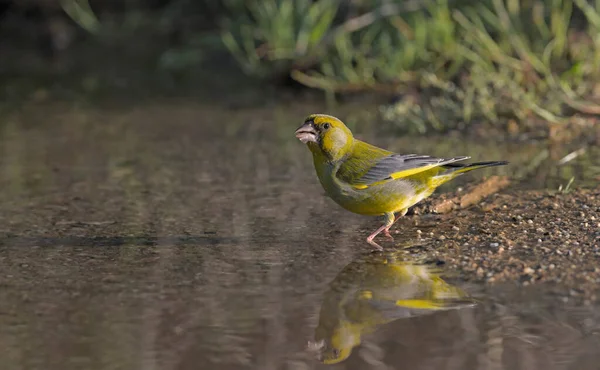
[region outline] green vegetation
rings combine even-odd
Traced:
[[[558,192],[563,194],[567,194],[571,192],[572,190],[571,186],[573,183],[575,178],[573,177],[572,176],[564,188],[562,184],[561,184],[558,189]]]
[[[37,75],[21,67],[27,64],[12,56],[5,58],[4,90],[11,96],[26,95],[24,81],[35,79],[33,85],[51,86],[54,90],[70,81],[81,91],[99,93],[122,89],[129,94],[132,86],[163,86],[169,94],[203,89],[212,93],[217,89],[227,91],[247,84],[294,80],[305,86],[324,91],[327,97],[362,92],[382,94],[393,97],[394,102],[381,106],[373,120],[386,120],[404,131],[417,132],[460,130],[483,127],[493,132],[549,136],[565,141],[586,132],[600,114],[600,0],[251,0],[198,1],[192,0],[165,0],[159,8],[141,2],[114,13],[108,5],[89,4],[87,0],[61,0],[59,4],[75,23],[94,37],[96,42],[78,42],[74,32],[65,33],[79,48],[75,51],[57,50],[48,62],[40,62]],[[66,36],[57,31],[56,39],[60,42]],[[244,79],[242,71],[253,78]]]
[[[525,130],[542,122],[553,124],[572,122],[575,116],[591,116],[600,112],[600,0],[556,0],[544,1],[494,0],[478,2],[451,2],[447,0],[429,0],[420,7],[411,7],[408,1],[359,1],[349,3],[331,0],[253,0],[247,7],[247,12],[234,12],[224,28],[223,39],[227,47],[249,74],[260,76],[285,73],[304,85],[323,90],[330,94],[360,91],[385,91],[402,97],[397,103],[381,107],[382,119],[396,122],[402,127],[422,132],[432,129],[444,130],[463,127],[474,122],[485,121],[500,125],[512,124]]]

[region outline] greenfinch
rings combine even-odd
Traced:
[[[308,345],[309,349],[317,352],[319,360],[326,364],[338,363],[348,358],[353,348],[359,345],[363,335],[374,332],[378,327],[399,319],[420,316],[444,310],[459,309],[474,306],[475,300],[462,290],[447,283],[440,276],[438,270],[429,265],[416,264],[411,261],[400,259],[397,252],[386,254],[378,253],[362,256],[345,266],[329,284],[329,288],[324,295],[314,336],[314,341],[310,341]]]
[[[318,178],[327,195],[346,210],[363,215],[384,215],[384,224],[367,237],[367,242],[381,251],[381,246],[374,242],[374,238],[383,231],[385,236],[392,239],[389,230],[396,220],[405,215],[408,208],[428,197],[441,185],[466,172],[485,167],[505,165],[507,161],[495,161],[466,164],[456,163],[471,158],[467,156],[448,158],[438,158],[426,155],[408,154],[397,154],[356,139],[343,122],[335,117],[323,114],[314,114],[307,117],[302,125],[296,130],[295,135],[301,142],[306,144],[312,153],[314,165]]]

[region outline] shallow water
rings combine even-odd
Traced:
[[[442,262],[418,254],[402,253],[403,268],[393,269],[381,262],[390,256],[370,253],[363,240],[379,221],[347,213],[325,198],[313,172],[309,153],[292,135],[304,116],[317,108],[297,106],[267,110],[221,109],[184,102],[105,110],[62,106],[46,106],[11,114],[0,122],[0,341],[2,369],[304,369],[332,367],[355,369],[597,369],[600,322],[600,308],[545,294],[543,286],[524,288],[501,286],[489,288],[469,283],[445,270]],[[575,176],[574,187],[597,182],[599,153],[593,147],[561,167],[555,163],[579,147],[553,148],[539,144],[476,142],[450,137],[434,139],[384,137],[371,126],[353,126],[363,138],[394,150],[442,155],[472,155],[474,160],[507,159],[515,164],[464,176],[441,191],[488,174],[507,174],[524,179],[514,185],[523,188],[555,188]],[[336,365],[321,364],[317,347],[330,350],[337,339],[351,349],[348,358]],[[452,294],[433,300],[439,309],[431,309],[433,283],[440,275],[446,292],[462,292],[459,306],[445,307]]]

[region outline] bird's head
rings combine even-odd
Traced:
[[[353,348],[359,345],[361,341],[361,329],[364,327],[360,324],[356,325],[345,321],[339,323],[329,331],[320,326],[317,328],[316,335],[317,340],[309,342],[308,348],[318,352],[317,358],[324,364],[334,364],[339,363],[345,360],[351,355]]]
[[[336,160],[340,159],[348,153],[354,143],[354,139],[350,130],[346,127],[342,121],[335,117],[322,114],[314,114],[307,117],[304,121],[303,125],[296,130],[295,135],[299,140],[307,145],[313,154],[322,154],[330,160]]]

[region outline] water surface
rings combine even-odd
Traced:
[[[385,257],[371,253],[363,239],[380,221],[347,213],[325,198],[313,172],[310,154],[292,135],[306,114],[323,110],[299,105],[274,109],[225,109],[189,102],[165,103],[115,109],[78,108],[64,105],[44,106],[11,114],[0,121],[0,341],[2,369],[308,369],[333,367],[355,369],[597,369],[600,321],[599,307],[545,294],[543,286],[525,288],[503,286],[483,287],[464,281],[459,274],[446,271],[442,262],[416,252],[401,253],[399,257],[413,272],[384,268],[384,275],[356,273]],[[476,160],[509,160],[515,164],[462,177],[441,192],[489,174],[506,174],[524,179],[514,185],[523,188],[556,188],[575,176],[574,184],[584,186],[597,180],[598,151],[592,147],[561,167],[556,162],[581,146],[555,148],[536,143],[467,141],[458,137],[420,138],[382,136],[372,125],[352,124],[360,136],[393,150],[441,155],[471,155]],[[336,338],[354,338],[348,358],[335,365],[322,365],[313,345],[323,319],[347,329]],[[440,309],[429,309],[435,279],[453,294],[437,296]],[[408,284],[406,276],[420,276],[425,285]],[[458,291],[461,304],[445,307]],[[325,342],[334,336],[321,329]]]

